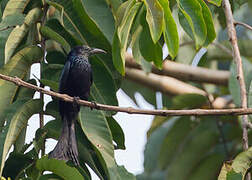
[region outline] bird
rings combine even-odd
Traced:
[[[93,80],[92,70],[91,65],[89,62],[89,57],[93,55],[102,53],[106,53],[104,50],[96,48],[92,48],[86,45],[77,46],[72,49],[67,56],[65,64],[60,77],[59,88],[59,93],[68,95],[74,97],[74,103],[59,100],[59,112],[61,117],[62,123],[62,127],[61,134],[55,147],[49,154],[49,158],[68,161],[70,160],[75,164],[73,165],[79,166],[78,152],[75,131],[75,124],[81,107],[77,103],[77,99],[88,100],[90,93],[90,88],[92,84]]]

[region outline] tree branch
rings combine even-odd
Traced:
[[[247,108],[247,101],[246,88],[245,84],[243,71],[242,62],[238,45],[237,40],[236,29],[235,31],[234,21],[232,13],[231,6],[229,0],[223,0],[222,3],[226,18],[227,28],[229,39],[232,45],[233,57],[235,63],[237,68],[237,79],[239,83],[240,87],[240,93],[241,103],[241,107],[245,109]],[[248,119],[247,115],[243,115],[245,116],[242,116],[243,136],[243,146],[244,150],[248,149],[248,131],[247,129]]]
[[[203,109],[181,110],[153,110],[137,109],[129,107],[125,108],[126,107],[121,107],[96,103],[91,102],[83,100],[75,100],[75,102],[79,104],[80,105],[90,107],[94,109],[101,110],[119,112],[123,112],[131,114],[144,114],[148,115],[169,116],[187,116],[191,115],[198,116],[206,116],[227,115],[237,115],[252,114],[252,108],[248,108],[244,109],[243,108],[231,109]],[[21,86],[32,89],[45,94],[49,95],[67,102],[74,102],[74,99],[74,98],[69,96],[65,94],[62,94],[51,91],[45,89],[26,82],[17,77],[14,78],[6,75],[0,74],[0,79],[6,80],[11,82],[19,86]]]
[[[222,85],[227,85],[228,83],[229,75],[230,75],[229,71],[218,70],[214,70],[200,67],[194,67],[187,65],[174,62],[169,60],[165,60],[163,64],[162,70],[157,69],[155,66],[152,66],[152,72],[156,74],[169,76],[177,78],[181,80],[188,81],[192,81],[210,83]],[[126,56],[126,66],[129,67],[134,68],[141,69],[140,65],[136,63],[131,54],[127,53]]]
[[[237,26],[235,25],[240,25],[252,31],[252,27],[249,25],[245,23],[237,21],[234,21],[234,25]]]

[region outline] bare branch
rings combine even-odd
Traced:
[[[245,23],[237,21],[234,21],[234,25],[240,25],[252,31],[252,27],[249,25]]]
[[[203,109],[181,110],[153,110],[137,109],[129,107],[128,108],[115,106],[100,104],[98,104],[83,100],[77,100],[76,104],[77,103],[80,105],[90,107],[94,109],[101,110],[119,112],[123,112],[131,114],[144,114],[148,115],[169,116],[188,116],[192,115],[197,116],[207,116],[228,115],[237,115],[252,114],[252,108],[248,108],[244,109],[243,108],[231,109]],[[74,102],[74,98],[69,96],[65,94],[62,94],[51,91],[45,89],[26,82],[17,77],[14,78],[6,75],[0,74],[0,79],[6,80],[11,82],[19,86],[21,86],[35,90],[62,100],[68,102]]]
[[[226,18],[227,28],[229,39],[232,45],[233,57],[235,64],[236,62],[237,72],[237,79],[239,83],[240,87],[240,93],[241,103],[241,107],[245,109],[247,108],[247,101],[246,88],[245,84],[243,71],[242,62],[238,45],[237,40],[236,29],[235,31],[234,21],[232,13],[231,6],[229,0],[223,0],[222,3]],[[243,132],[243,146],[244,150],[248,149],[248,131],[247,129],[248,119],[247,115],[243,115],[245,116],[242,116]]]
[[[169,60],[165,60],[163,64],[162,70],[157,69],[154,65],[152,68],[152,72],[156,74],[169,76],[177,78],[181,80],[188,81],[192,81],[210,83],[222,85],[227,85],[230,73],[227,71],[217,70],[213,70],[205,68],[199,67],[193,67],[188,65],[177,63]],[[126,65],[127,67],[131,67],[139,69],[141,69],[141,66],[135,62],[132,56],[132,55],[127,53],[126,56]]]

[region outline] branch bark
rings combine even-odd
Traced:
[[[174,77],[185,81],[192,81],[210,83],[221,85],[227,85],[230,74],[229,71],[218,70],[214,70],[200,67],[194,67],[174,62],[169,60],[165,60],[163,64],[162,70],[157,69],[154,65],[152,68],[152,72],[156,74]],[[135,62],[131,54],[127,53],[126,56],[126,66],[129,67],[134,68],[141,69],[141,66]]]
[[[235,63],[237,68],[237,79],[239,83],[240,87],[240,94],[241,102],[241,106],[243,109],[247,109],[247,99],[245,83],[244,78],[242,63],[242,59],[241,58],[239,49],[237,41],[237,37],[235,28],[234,21],[232,13],[231,6],[229,0],[223,0],[222,3],[226,18],[227,28],[229,39],[232,45],[233,57]],[[242,116],[243,136],[243,149],[246,150],[248,149],[248,131],[247,129],[248,119],[247,115],[243,115],[245,116]]]
[[[243,108],[231,109],[203,109],[181,110],[153,110],[137,109],[129,107],[125,108],[126,107],[121,107],[96,103],[91,102],[83,100],[74,100],[74,98],[69,96],[65,94],[62,94],[51,91],[45,89],[26,82],[17,77],[14,78],[6,75],[0,74],[0,79],[2,79],[13,83],[19,86],[21,86],[35,90],[44,94],[46,94],[65,101],[70,102],[74,102],[74,101],[80,105],[89,107],[94,109],[101,110],[119,112],[123,112],[131,114],[144,114],[148,115],[169,116],[187,116],[191,115],[198,116],[207,116],[228,115],[237,115],[252,114],[252,108],[248,108],[244,109]]]
[[[252,27],[249,25],[245,23],[237,21],[234,21],[234,25],[240,25],[252,31]]]

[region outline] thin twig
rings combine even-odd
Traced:
[[[115,106],[96,103],[91,102],[83,100],[75,100],[75,102],[80,105],[90,107],[94,109],[101,110],[119,112],[123,112],[131,114],[144,114],[148,115],[169,116],[188,116],[192,115],[197,116],[207,116],[228,115],[237,115],[252,114],[252,108],[248,108],[244,109],[243,108],[229,109],[203,109],[181,110],[157,110],[137,109],[129,107],[121,107]],[[51,91],[45,89],[26,82],[17,77],[14,78],[6,75],[0,74],[0,79],[6,80],[11,82],[19,86],[22,86],[31,89],[35,90],[62,100],[68,102],[74,102],[74,97],[69,96],[66,94],[62,94]]]
[[[40,44],[43,51],[43,56],[40,63],[40,78],[42,74],[41,75],[42,69],[42,62],[44,62],[44,60],[46,52],[45,41],[45,37],[41,36],[41,40]],[[43,10],[43,14],[41,20],[41,26],[43,26],[45,24],[47,13],[49,7],[47,3],[44,2]],[[43,128],[44,124],[44,114],[42,110],[39,114],[40,126],[40,128]],[[45,153],[45,143],[44,141],[41,149],[41,155],[43,156]],[[41,91],[40,93],[40,97],[41,101],[44,101],[44,95]],[[40,84],[40,87],[44,88],[43,84]]]
[[[241,107],[245,109],[247,108],[247,101],[246,88],[245,84],[243,71],[242,62],[238,45],[237,40],[236,29],[235,31],[234,21],[232,13],[231,6],[229,0],[223,0],[222,3],[226,18],[227,28],[229,39],[232,45],[233,57],[235,64],[236,62],[237,72],[237,79],[239,83],[240,87],[240,93],[241,103]],[[248,119],[247,115],[243,115],[245,116],[242,116],[243,136],[243,149],[246,150],[248,149],[248,128],[247,130]]]
[[[245,23],[237,21],[234,21],[234,25],[237,26],[235,25],[240,25],[252,31],[252,26],[249,25]]]

